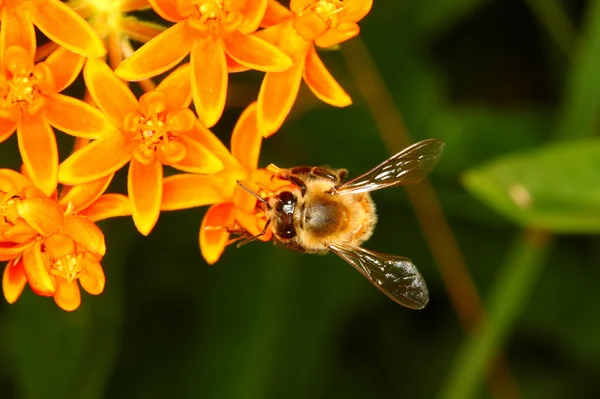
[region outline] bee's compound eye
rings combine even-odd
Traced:
[[[279,229],[277,233],[281,238],[288,239],[295,238],[296,234],[295,230],[291,224]]]
[[[293,204],[296,200],[294,195],[290,192],[288,191],[284,191],[279,194],[279,199],[282,203],[284,205],[289,205]]]

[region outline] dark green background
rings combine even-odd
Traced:
[[[423,311],[412,311],[394,304],[340,258],[297,254],[264,242],[228,248],[216,266],[208,267],[199,254],[197,234],[204,209],[163,213],[155,230],[146,239],[136,232],[130,219],[101,222],[109,251],[103,262],[107,280],[106,291],[97,298],[84,294],[82,308],[70,314],[62,311],[49,299],[36,296],[27,289],[15,305],[0,304],[0,397],[5,398],[355,398],[418,398],[449,397],[465,363],[456,360],[469,337],[462,329],[403,188],[394,188],[373,194],[381,217],[374,235],[365,248],[411,257],[428,282],[432,301]],[[502,216],[468,191],[462,183],[463,173],[501,156],[541,149],[551,143],[593,135],[600,98],[600,14],[598,1],[516,0],[376,0],[372,11],[361,23],[361,35],[414,141],[434,137],[447,141],[445,155],[430,177],[471,274],[487,306],[492,291],[512,293],[521,288],[495,285],[521,234],[518,223]],[[600,356],[599,242],[597,236],[574,234],[554,238],[525,292],[518,292],[519,311],[512,311],[505,336],[492,345],[501,349],[523,398],[597,398]],[[321,103],[304,87],[292,114],[279,133],[264,142],[260,166],[328,165],[348,168],[353,177],[389,156],[363,98],[340,52],[322,52],[326,64],[355,100],[353,106],[339,110]],[[232,76],[228,111],[214,131],[228,144],[232,127],[243,106],[257,97],[261,74],[251,72]],[[0,146],[0,167],[19,167],[15,137]],[[568,182],[584,200],[591,181]],[[476,398],[492,397],[483,380],[474,390]],[[68,154],[71,139],[59,133],[62,159]],[[554,181],[558,188],[571,177]],[[124,187],[122,175],[114,190]],[[342,51],[353,51],[349,42]]]

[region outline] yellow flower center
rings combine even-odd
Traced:
[[[140,99],[140,111],[127,115],[124,128],[133,134],[133,141],[138,144],[132,155],[141,163],[148,164],[156,158],[165,165],[171,165],[181,162],[186,154],[186,146],[179,140],[179,136],[193,129],[196,118],[190,109],[181,109],[171,112],[167,112],[166,96],[160,92],[151,92],[143,95]]]
[[[83,256],[83,253],[79,253],[75,254],[67,254],[53,260],[51,264],[51,268],[50,273],[58,277],[63,278],[69,282],[70,282],[79,277],[79,275],[82,271],[81,260]]]
[[[177,9],[180,15],[188,17],[188,24],[203,35],[214,34],[220,37],[224,37],[232,33],[236,30],[243,20],[243,14],[232,6],[235,3],[244,3],[244,1],[237,0],[177,0]]]
[[[101,38],[107,37],[110,32],[117,32],[121,27],[121,23],[125,16],[122,10],[122,0],[84,0],[83,5],[87,6],[89,14],[88,21]]]
[[[49,273],[57,277],[65,279],[68,283],[79,277],[82,270],[82,261],[84,253],[77,250],[76,244],[70,239],[60,234],[54,234],[44,240],[42,248],[42,251],[49,261],[50,267]]]
[[[34,66],[32,58],[23,47],[14,46],[7,49],[4,56],[5,62],[5,70],[3,76],[0,76],[0,117],[14,120],[18,119],[23,111],[33,114],[37,113],[41,109],[45,103],[45,99],[43,93],[51,91],[54,87],[52,75],[47,64],[41,63]]]
[[[301,16],[307,13],[312,12],[316,13],[322,21],[326,23],[328,26],[333,27],[337,26],[338,21],[341,14],[344,10],[343,0],[319,0],[305,7],[299,14]]]
[[[204,21],[222,19],[226,13],[223,7],[225,3],[221,0],[216,0],[212,1],[207,1],[195,2],[196,7],[197,11],[197,16]]]

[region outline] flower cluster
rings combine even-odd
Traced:
[[[332,47],[359,34],[358,22],[369,12],[373,0],[291,0],[288,8],[273,0],[72,0],[65,3],[58,0],[8,0],[0,2],[0,144],[16,132],[23,165],[21,173],[0,168],[0,261],[7,261],[2,284],[5,297],[10,304],[16,301],[27,284],[38,295],[53,296],[57,304],[65,310],[75,310],[81,302],[78,282],[89,294],[100,294],[106,281],[100,263],[106,250],[103,233],[93,222],[111,217],[131,215],[140,234],[148,235],[163,211],[210,205],[200,229],[199,240],[203,256],[210,265],[218,260],[234,231],[257,236],[268,222],[253,197],[236,183],[240,181],[257,192],[272,191],[289,182],[274,179],[271,169],[258,169],[261,141],[279,130],[294,104],[302,79],[320,100],[342,108],[352,101],[320,60],[316,47]],[[256,100],[241,115],[232,134],[230,151],[208,130],[218,122],[225,108],[229,73],[254,70],[266,73]],[[60,163],[54,130],[75,136],[75,151]],[[114,174],[128,163],[127,194],[105,194]],[[61,94],[82,72],[87,94],[81,99]],[[163,25],[140,20],[128,12],[151,9],[163,20]],[[138,81],[145,93],[137,98],[126,82]],[[163,178],[164,165],[186,173]],[[36,41],[36,27],[48,40],[39,46]],[[151,79],[165,73],[169,74],[156,85]],[[136,51],[131,41],[144,43]],[[269,240],[269,233],[259,238]]]

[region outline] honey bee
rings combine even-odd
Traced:
[[[398,304],[414,309],[422,309],[429,299],[426,283],[414,264],[408,258],[379,253],[359,247],[372,235],[377,219],[375,207],[369,192],[383,188],[420,182],[433,169],[440,157],[445,143],[437,139],[428,139],[408,147],[362,175],[344,182],[348,170],[322,167],[297,167],[289,169],[277,169],[275,177],[291,183],[267,198],[262,197],[238,181],[239,185],[257,198],[267,217],[267,223],[261,233],[242,242],[238,246],[262,236],[270,229],[276,243],[301,252],[323,254],[333,252],[352,265],[376,287]]]

